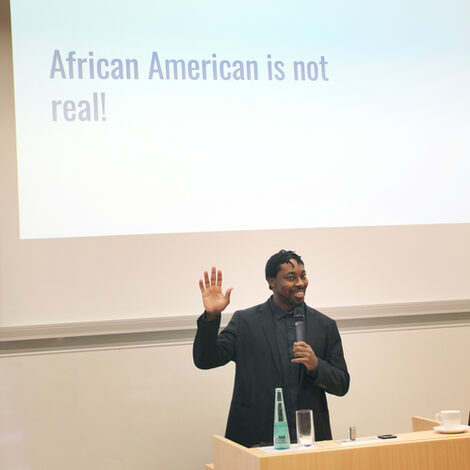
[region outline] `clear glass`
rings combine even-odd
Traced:
[[[297,439],[299,444],[304,447],[308,447],[313,445],[314,439],[314,435],[313,414],[312,410],[296,410],[296,421]]]

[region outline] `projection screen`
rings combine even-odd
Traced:
[[[262,301],[269,295],[263,275],[264,261],[275,251],[287,247],[303,254],[311,282],[309,302],[318,307],[401,304],[407,302],[462,301],[470,298],[470,193],[469,176],[470,72],[470,3],[460,0],[445,3],[416,0],[387,3],[367,1],[220,2],[84,0],[80,2],[11,0],[11,26],[5,13],[2,29],[2,126],[3,146],[1,184],[2,198],[0,314],[2,328],[196,315],[201,308],[197,282],[203,271],[214,264],[224,269],[225,284],[235,286],[230,311]]]

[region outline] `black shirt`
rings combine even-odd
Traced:
[[[296,364],[291,362],[293,358],[293,346],[296,339],[295,335],[294,310],[287,312],[276,305],[271,297],[268,301],[273,314],[279,355],[281,361],[280,365],[283,382],[283,395],[285,404],[291,442],[297,442],[296,429],[296,417],[295,413],[297,409],[297,396],[299,387],[300,375],[300,364]],[[304,308],[303,305],[297,308]]]

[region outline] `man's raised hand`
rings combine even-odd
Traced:
[[[200,278],[199,285],[202,295],[203,303],[207,317],[210,320],[214,319],[221,314],[221,313],[227,306],[230,302],[230,295],[233,289],[230,287],[223,295],[222,288],[222,274],[221,270],[216,271],[216,267],[212,267],[210,279],[207,271],[204,272],[204,281]]]

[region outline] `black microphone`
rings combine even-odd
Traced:
[[[296,338],[296,342],[301,342],[299,341],[305,342],[305,319],[304,308],[303,306],[301,307],[297,307],[294,311],[294,321]]]

